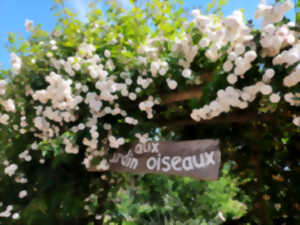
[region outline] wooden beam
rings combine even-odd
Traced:
[[[157,122],[159,126],[172,127],[176,127],[190,125],[205,124],[203,125],[209,124],[240,123],[249,123],[253,121],[255,121],[259,119],[266,121],[270,120],[271,119],[275,117],[270,114],[258,114],[255,112],[234,112],[236,113],[225,114],[215,118],[207,120],[195,121],[191,119],[176,120],[162,121],[157,121]]]
[[[171,104],[171,103],[184,101],[193,98],[201,98],[203,94],[203,86],[201,85],[197,85],[199,86],[194,86],[188,87],[188,89],[187,90],[174,92],[169,93],[161,94],[162,104]],[[201,74],[201,79],[204,81],[210,81],[214,73],[208,72],[207,73]]]
[[[161,96],[162,102],[162,104],[170,104],[172,103],[184,101],[193,98],[201,98],[203,94],[202,86],[192,86],[194,87],[190,87],[188,90],[180,91],[172,93],[164,94]]]

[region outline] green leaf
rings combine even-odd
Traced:
[[[213,9],[216,5],[216,0],[212,0],[212,2],[208,3],[207,7],[207,11],[209,11]]]
[[[35,198],[37,199],[33,199],[25,209],[24,211],[24,215],[28,217],[35,214],[36,212],[40,212],[44,214],[47,214],[47,206],[45,200],[41,198]]]
[[[16,38],[16,34],[15,33],[9,32],[8,40],[11,44],[15,43]]]
[[[52,0],[55,2],[53,3],[59,4],[63,4],[65,0]]]
[[[219,0],[218,5],[220,7],[225,6],[228,2],[228,0]]]

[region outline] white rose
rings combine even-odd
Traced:
[[[226,72],[228,72],[232,70],[233,66],[233,65],[230,61],[226,61],[223,65],[223,70]]]
[[[237,81],[237,76],[233,74],[231,74],[227,76],[227,79],[228,83],[233,84],[235,84]]]
[[[32,32],[33,30],[33,21],[31,20],[26,19],[25,22],[26,33],[27,32]]]
[[[202,48],[204,48],[208,47],[209,43],[210,45],[210,40],[207,38],[202,38],[199,43]]]
[[[280,95],[276,94],[273,93],[269,98],[272,103],[278,103],[280,100]]]
[[[260,90],[260,91],[263,95],[267,95],[271,94],[272,90],[272,87],[268,85],[263,85]]]
[[[184,69],[182,73],[183,77],[188,78],[190,78],[192,73],[193,72],[189,69],[187,68],[185,69]]]
[[[28,191],[24,190],[20,192],[19,193],[19,198],[21,198],[21,199],[27,196],[27,192]]]

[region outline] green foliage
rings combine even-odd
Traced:
[[[300,10],[299,12],[300,8],[300,1],[298,0],[296,6],[295,4],[296,11],[297,9],[296,14],[296,24],[299,25],[300,25]]]
[[[213,11],[215,13],[219,13],[223,14],[221,13],[222,7],[224,7],[228,2],[228,0],[212,0],[211,2],[207,4],[207,11]]]
[[[118,211],[122,217],[133,224],[163,224],[167,225],[176,224],[221,224],[222,220],[218,215],[221,211],[225,218],[232,217],[238,218],[245,214],[247,207],[242,203],[234,199],[239,191],[238,185],[239,181],[230,175],[231,168],[230,164],[225,164],[222,172],[222,176],[219,181],[210,182],[198,181],[188,178],[169,177],[158,175],[146,175],[142,177],[136,176],[133,183],[125,189],[120,191],[118,196],[117,203]]]
[[[300,130],[291,124],[291,118],[298,111],[284,103],[271,104],[267,97],[260,96],[249,109],[249,121],[239,124],[239,120],[215,122],[212,126],[209,121],[200,125],[160,127],[160,121],[187,120],[190,111],[215,99],[217,91],[228,86],[222,66],[227,59],[225,55],[213,63],[205,57],[205,48],[198,48],[196,57],[191,64],[191,69],[196,73],[189,79],[184,79],[181,74],[182,68],[177,62],[184,57],[182,53],[174,53],[170,43],[160,37],[176,42],[176,38],[182,39],[186,33],[190,34],[192,43],[196,45],[203,37],[193,24],[182,26],[187,21],[180,6],[181,1],[166,1],[154,0],[141,7],[133,0],[131,10],[121,9],[114,1],[110,1],[110,6],[105,12],[98,9],[96,3],[91,3],[87,23],[83,23],[72,10],[65,8],[63,0],[55,0],[56,5],[57,25],[51,33],[45,31],[38,24],[27,41],[13,33],[9,34],[10,51],[18,53],[22,60],[22,70],[20,75],[13,74],[11,70],[0,70],[0,77],[8,81],[6,97],[15,99],[17,103],[16,113],[9,113],[13,124],[1,125],[0,134],[0,200],[0,212],[4,211],[7,205],[14,204],[14,212],[21,212],[21,220],[0,217],[0,224],[20,224],[45,225],[62,224],[95,225],[100,222],[94,216],[105,215],[106,224],[136,225],[141,224],[165,225],[222,224],[220,213],[229,221],[240,220],[242,224],[271,224],[296,224],[300,221],[299,214],[299,140]],[[166,78],[175,78],[178,83],[178,91],[187,90],[193,85],[201,83],[203,92],[201,100],[194,98],[170,105],[158,105],[153,108],[159,117],[149,121],[136,105],[121,98],[118,104],[123,108],[129,108],[131,115],[140,121],[141,125],[132,126],[125,123],[122,117],[107,116],[97,124],[99,140],[104,142],[108,132],[103,127],[104,123],[113,124],[112,135],[126,137],[125,142],[127,146],[136,140],[135,134],[148,132],[153,139],[168,140],[181,140],[205,138],[220,138],[222,142],[222,158],[225,162],[220,180],[211,182],[197,181],[187,178],[169,177],[154,175],[139,176],[106,172],[100,173],[88,173],[82,163],[85,158],[86,146],[82,145],[84,138],[92,136],[87,128],[76,132],[71,131],[77,122],[64,123],[52,122],[61,130],[61,134],[41,141],[30,128],[34,126],[38,102],[27,94],[28,84],[33,91],[44,89],[49,85],[44,79],[52,71],[59,71],[66,80],[70,77],[62,70],[55,68],[48,58],[61,59],[73,58],[75,64],[79,60],[76,54],[85,54],[77,51],[82,43],[93,44],[97,56],[106,62],[105,50],[109,50],[112,59],[115,63],[115,69],[108,72],[119,82],[124,71],[127,78],[137,80],[141,72],[149,66],[137,62],[139,47],[145,44],[148,39],[153,38],[154,46],[159,49],[159,60],[168,62],[169,69],[165,76],[158,76],[147,89],[137,94],[137,98],[144,99],[150,96],[158,98],[163,94],[170,91],[164,84]],[[271,56],[263,59],[259,56],[245,76],[236,86],[242,87],[260,79],[264,69],[273,67]],[[88,74],[89,64],[84,64],[72,77],[72,91],[76,92],[75,82],[85,85],[92,91],[96,91],[94,81]],[[282,86],[282,79],[295,68],[279,65],[274,68],[276,72],[276,79],[272,83],[273,90],[279,93],[285,93],[287,88]],[[18,176],[24,175],[29,181],[23,184],[14,182],[17,177],[8,177],[3,171],[9,163],[18,163]],[[76,112],[79,123],[87,123],[92,115],[85,104],[81,104]],[[213,0],[206,9],[221,15],[221,8],[228,2],[224,0]],[[64,139],[79,145],[79,154],[73,155],[66,153]],[[37,146],[35,150],[30,150],[32,162],[20,161],[19,154],[32,148],[34,142]],[[17,132],[22,118],[25,114],[29,122],[25,135]],[[261,51],[259,31],[253,31],[257,52]],[[25,199],[18,198],[19,191],[27,189],[29,194]],[[208,83],[202,74],[213,71],[211,79]],[[55,39],[57,50],[49,43]],[[293,88],[292,92],[299,92],[299,85]],[[140,86],[136,85],[129,90],[133,92]],[[270,113],[275,120],[267,119]],[[238,119],[243,112],[237,111]],[[49,100],[44,106],[52,105]],[[222,51],[227,51],[226,45]],[[256,117],[252,119],[253,111]],[[111,104],[105,103],[104,107]],[[99,149],[103,147],[101,142]]]

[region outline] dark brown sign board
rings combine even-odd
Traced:
[[[109,160],[110,166],[110,171],[131,173],[136,174],[145,174],[149,173],[154,174],[162,174],[184,176],[191,177],[200,180],[217,180],[219,176],[219,170],[221,161],[220,142],[219,140],[211,139],[205,139],[201,140],[183,141],[177,142],[165,141],[141,143],[138,143],[132,146],[129,151],[125,152],[120,150],[116,151]],[[89,172],[96,172],[97,170],[90,167]]]

